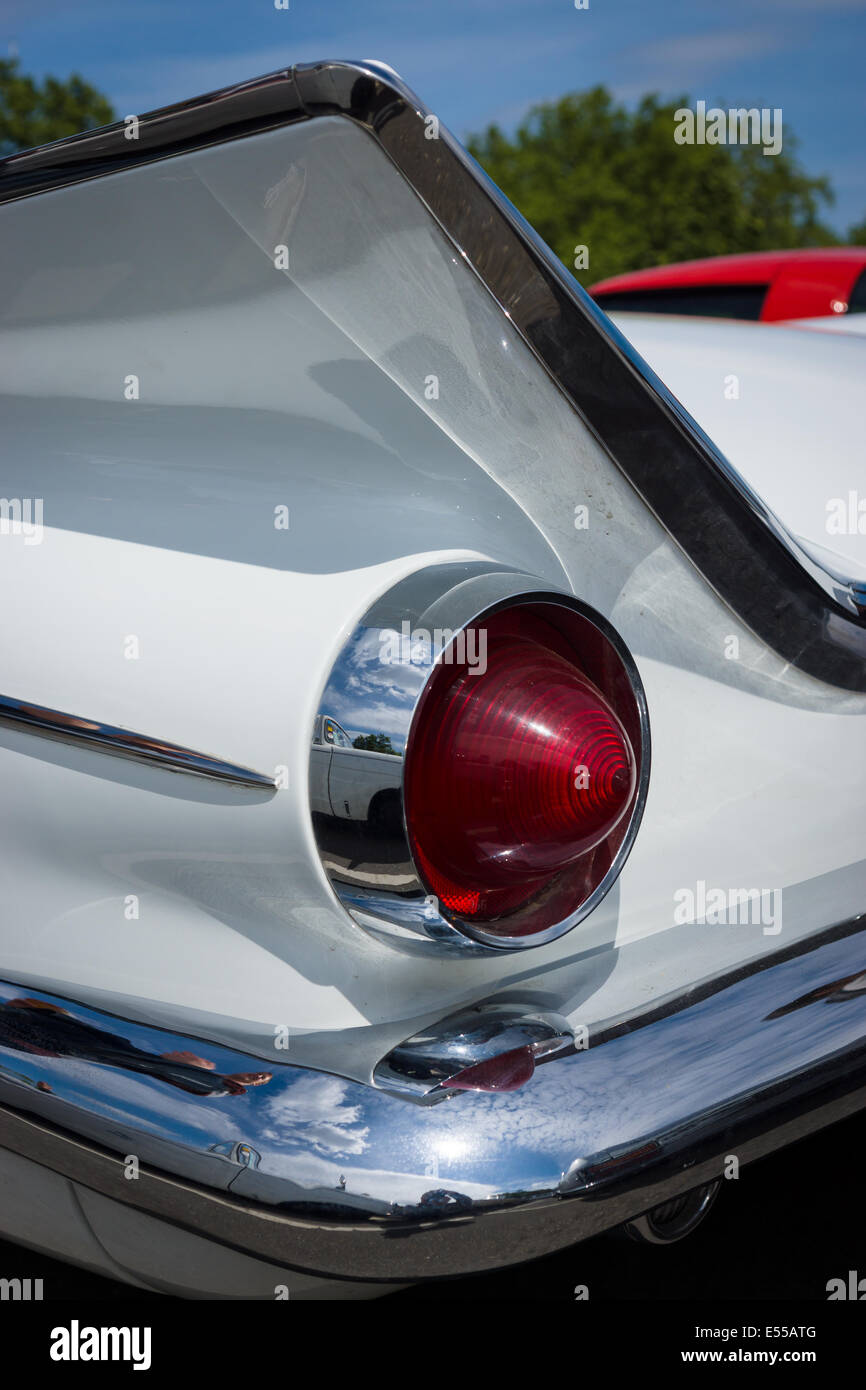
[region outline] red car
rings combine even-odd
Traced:
[[[818,317],[866,311],[866,246],[845,246],[828,248],[749,253],[709,258],[650,268],[610,278],[590,287],[589,294],[607,311],[642,311],[770,321]]]

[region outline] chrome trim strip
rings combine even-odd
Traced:
[[[121,728],[0,695],[0,725],[31,734],[160,767],[168,772],[189,774],[260,790],[276,791],[275,779],[248,768],[232,764],[185,747],[159,740]]]
[[[427,110],[391,69],[373,62],[328,61],[295,66],[140,117],[137,140],[129,140],[124,122],[0,159],[0,202],[18,199],[305,119],[338,114],[360,123],[376,139],[618,467],[716,592],[777,654],[810,675],[846,690],[866,691],[866,585],[832,575],[798,544],[494,184],[441,124],[437,141],[427,139]]]
[[[469,1273],[525,1261],[592,1236],[721,1175],[728,1154],[746,1163],[866,1106],[866,928],[861,917],[750,965],[696,999],[688,993],[619,1030],[590,1032],[588,1047],[544,1058],[523,1088],[504,1095],[461,1092],[433,1107],[331,1074],[248,1056],[212,1043],[132,1022],[29,987],[0,983],[0,1144],[128,1205],[279,1265],[341,1278],[401,1282]],[[123,1160],[132,1154],[142,1166],[138,1181],[126,1181]]]

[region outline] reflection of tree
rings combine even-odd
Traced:
[[[820,1000],[831,1002],[839,1002],[866,993],[866,972],[857,972],[854,974],[825,984],[776,1009],[766,1016],[768,1020],[777,1019]]]
[[[393,748],[390,737],[380,733],[357,736],[353,741],[353,746],[358,749],[392,755],[399,756],[398,752]]]
[[[26,1054],[51,1058],[67,1058],[116,1067],[146,1075],[198,1096],[244,1095],[248,1087],[263,1085],[272,1079],[272,1072],[219,1074],[212,1060],[187,1051],[169,1051],[157,1055],[137,1046],[131,1039],[96,1026],[69,1013],[66,1009],[42,999],[23,997],[0,1001],[0,1047]],[[51,1090],[47,1083],[37,1082],[38,1090]]]

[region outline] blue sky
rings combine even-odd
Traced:
[[[349,0],[290,0],[290,10],[276,10],[272,0],[65,0],[0,0],[0,54],[15,44],[25,71],[66,75],[75,68],[107,92],[120,114],[139,113],[292,63],[330,57],[377,58],[391,64],[459,137],[494,120],[510,128],[531,104],[600,82],[629,103],[650,90],[731,106],[782,107],[785,127],[801,137],[801,158],[810,172],[830,174],[839,199],[828,220],[840,230],[866,216],[866,160],[863,150],[866,0],[654,0],[589,0],[588,10],[575,11],[573,0]]]

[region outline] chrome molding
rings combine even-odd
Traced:
[[[609,622],[566,592],[551,590],[548,581],[489,562],[432,565],[404,579],[375,602],[340,651],[321,698],[314,728],[310,762],[310,798],[316,842],[326,874],[337,897],[358,924],[398,945],[428,943],[438,956],[444,948],[462,952],[531,949],[558,938],[588,916],[613,886],[629,854],[642,817],[650,776],[650,728],[643,686],[630,653]],[[403,803],[404,749],[418,702],[441,651],[436,634],[452,635],[520,602],[544,602],[577,612],[600,630],[615,649],[628,677],[640,720],[641,754],[636,797],[628,828],[603,879],[581,906],[547,929],[528,936],[495,934],[446,910],[425,888],[413,862]],[[390,754],[327,746],[323,739],[324,723],[358,728],[352,709],[372,702],[388,709]],[[404,630],[429,634],[431,642],[414,643],[393,663],[380,656]]]
[[[437,141],[426,139],[426,109],[391,69],[379,64],[327,61],[293,67],[141,117],[137,141],[128,140],[123,122],[0,160],[0,202],[17,199],[321,115],[339,115],[359,123],[376,139],[606,451],[713,588],[757,635],[792,665],[843,690],[866,691],[866,585],[830,573],[792,537],[497,188],[442,125]]]
[[[863,974],[866,934],[862,917],[803,941],[612,1030],[591,1030],[585,1050],[566,1048],[543,1060],[524,1086],[505,1095],[460,1092],[443,1105],[428,1105],[332,1074],[246,1055],[213,1043],[122,1019],[25,985],[0,983],[0,1144],[75,1181],[154,1216],[279,1265],[330,1276],[392,1283],[471,1273],[532,1259],[621,1224],[721,1176],[727,1154],[747,1163],[866,1106],[866,992],[850,985]],[[125,1181],[124,1158],[133,1153],[140,1162],[139,1181]]]
[[[459,1091],[449,1088],[450,1081],[461,1072],[519,1049],[527,1049],[535,1063],[574,1044],[574,1035],[570,1023],[560,1015],[517,1003],[503,1004],[483,1004],[450,1016],[410,1037],[389,1052],[373,1071],[373,1082],[377,1087],[433,1103],[454,1097]]]
[[[104,753],[160,767],[165,771],[204,777],[239,786],[269,791],[276,791],[274,779],[251,769],[235,765],[188,748],[159,740],[121,728],[0,695],[0,726]]]

